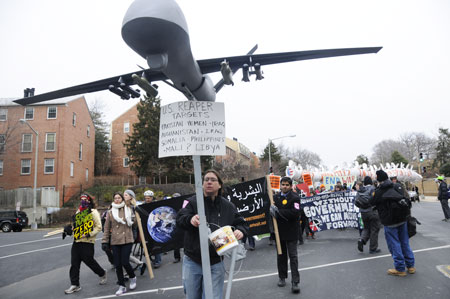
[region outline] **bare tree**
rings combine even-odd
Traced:
[[[280,144],[279,149],[279,150],[282,156],[285,160],[292,160],[298,164],[300,164],[303,168],[320,167],[322,161],[319,155],[308,150],[307,149],[297,148],[293,150],[290,150],[281,145]]]
[[[408,132],[410,133],[405,133],[400,136],[400,141],[406,146],[405,152],[400,152],[407,160],[411,161],[417,159],[419,153],[423,153],[427,159],[431,158],[435,156],[436,139],[428,137],[424,133],[418,132]]]
[[[393,152],[396,151],[402,154],[406,152],[406,146],[401,142],[390,139],[388,140],[384,140],[376,144],[373,148],[373,154],[370,159],[371,163],[376,164],[383,164],[389,162],[391,162],[391,157]]]

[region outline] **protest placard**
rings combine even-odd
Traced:
[[[187,101],[182,101],[169,104],[161,107],[159,146],[159,158],[174,156],[199,155],[225,155],[226,151],[225,140],[225,121],[224,104],[217,102]]]
[[[91,211],[91,209],[86,209],[82,211],[81,211],[74,216],[74,221],[73,236],[75,240],[77,240],[93,231],[93,217]]]
[[[270,201],[267,192],[266,177],[261,178],[227,187],[224,190],[224,196],[235,205],[238,211],[245,219],[250,229],[250,235],[257,235],[269,232],[269,216]]]
[[[269,176],[271,188],[276,191],[279,190],[280,190],[280,184],[281,176],[273,175],[271,175]]]
[[[331,192],[301,199],[301,205],[306,216],[309,220],[310,229],[315,232],[330,229],[350,227],[358,228],[360,223],[359,220],[361,216],[358,208],[353,204],[356,196],[356,192]]]

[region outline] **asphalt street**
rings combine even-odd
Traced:
[[[317,233],[315,240],[306,240],[304,245],[298,246],[301,281],[301,295],[290,293],[290,278],[287,286],[283,288],[277,287],[276,251],[274,246],[269,246],[267,238],[256,242],[256,251],[249,251],[245,260],[237,263],[232,286],[231,298],[291,298],[295,297],[310,298],[437,298],[450,298],[450,223],[442,222],[443,214],[438,201],[413,203],[413,215],[423,223],[418,228],[418,234],[409,241],[415,254],[417,273],[403,277],[393,277],[386,274],[387,269],[392,268],[393,264],[385,242],[383,230],[380,231],[379,241],[381,253],[369,255],[367,246],[362,254],[357,249],[358,230],[354,229],[324,231]],[[62,240],[60,236],[42,238],[49,230],[40,230],[15,233],[0,233],[0,298],[115,298],[114,294],[117,289],[115,272],[111,268],[101,248],[99,239],[95,246],[96,259],[108,272],[108,283],[103,286],[98,285],[99,278],[84,265],[81,268],[81,291],[70,295],[65,295],[63,290],[70,286],[69,276],[71,239]],[[163,259],[162,267],[154,270],[155,279],[150,280],[146,272],[143,277],[138,274],[138,285],[136,290],[124,294],[128,298],[184,298],[181,282],[181,263],[173,263],[173,255],[170,251]],[[230,269],[228,260],[226,268]]]

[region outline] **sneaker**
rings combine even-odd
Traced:
[[[175,258],[173,263],[179,263],[181,259],[179,258]]]
[[[359,238],[357,247],[360,252],[363,252],[363,244],[364,246],[363,241],[364,240],[360,239]]]
[[[411,274],[415,274],[416,272],[416,268],[414,267],[409,267],[411,268],[407,268],[408,273]]]
[[[118,296],[122,295],[122,294],[126,293],[127,290],[126,287],[122,286],[120,286],[118,290],[119,291],[116,291],[115,295]]]
[[[249,247],[250,252],[251,251],[254,251],[255,249],[255,247]]]
[[[406,272],[405,271],[403,272],[399,271],[395,269],[389,269],[387,272],[388,275],[398,276],[402,277],[406,276]]]
[[[130,287],[129,285],[130,290],[134,290],[136,287],[137,286],[136,281],[137,280],[135,276],[134,278],[130,278]]]
[[[69,294],[80,291],[81,289],[81,287],[80,286],[72,285],[71,286],[63,292],[65,292],[65,294]]]
[[[105,285],[107,282],[107,275],[105,270],[105,274],[102,276],[100,278],[99,284],[101,285]]]
[[[375,254],[381,252],[381,249],[378,248],[374,250],[370,250],[369,253],[371,254]]]
[[[280,287],[284,287],[286,284],[285,279],[284,278],[280,278],[278,284],[276,284]]]
[[[157,269],[158,268],[161,266],[161,263],[153,263],[153,268]]]
[[[292,293],[298,294],[299,292],[300,294],[300,289],[298,285],[298,283],[292,283],[292,287],[291,289]]]

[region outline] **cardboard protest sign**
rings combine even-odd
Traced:
[[[356,192],[333,192],[329,193],[325,193],[310,197],[301,199],[301,205],[306,216],[309,220],[310,229],[315,232],[330,229],[352,227],[356,228],[359,227],[359,220],[361,216],[358,208],[354,204]]]
[[[73,236],[75,240],[77,240],[86,235],[92,232],[94,224],[93,221],[93,217],[90,209],[86,209],[74,215],[74,221]]]
[[[269,219],[270,215],[269,213],[270,203],[269,198],[267,193],[266,178],[264,177],[250,181],[249,181],[224,188],[224,196],[235,205],[239,213],[244,217],[248,224],[250,229],[250,235],[257,235],[269,232]]]
[[[300,197],[302,198],[306,197],[310,197],[311,195],[308,185],[305,183],[301,183],[303,184],[299,184],[295,185],[295,190]]]
[[[303,176],[304,184],[305,182],[308,187],[313,187],[312,179],[311,174],[307,173],[305,173],[304,175],[303,173]]]
[[[141,222],[144,229],[144,233],[148,248],[149,253],[152,255],[169,251],[183,247],[183,243],[184,231],[176,228],[176,217],[178,212],[182,207],[183,201],[192,196],[192,194],[183,196],[171,198],[166,200],[161,200],[150,203],[145,203],[137,206],[136,210],[139,214],[141,218]]]
[[[169,104],[161,107],[159,146],[159,158],[174,156],[199,155],[226,155],[225,136],[225,119],[224,104],[217,102],[191,101],[182,101]]]
[[[280,184],[281,176],[274,175],[270,175],[269,177],[271,186],[272,189],[276,190],[280,190]]]
[[[349,174],[350,175],[344,175],[340,176],[338,175],[328,176],[324,176],[323,179],[323,183],[325,186],[327,191],[328,190],[333,190],[335,185],[339,180],[342,184],[346,183],[347,187],[351,188],[355,183],[358,176]]]

